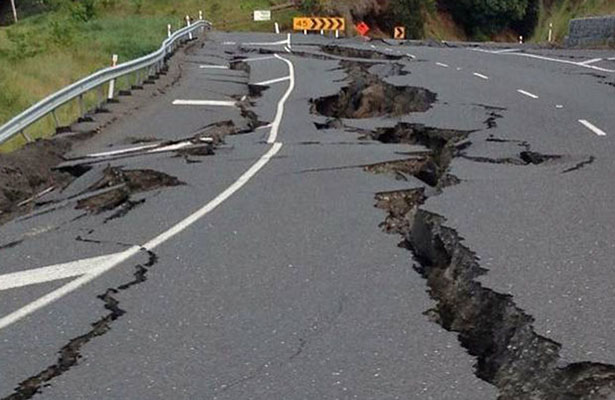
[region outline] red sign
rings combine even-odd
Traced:
[[[361,36],[365,36],[370,30],[371,29],[365,22],[361,22],[356,25],[357,32],[358,31]]]

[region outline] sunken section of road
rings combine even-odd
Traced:
[[[420,207],[432,196],[437,196],[448,186],[462,183],[448,172],[453,157],[463,156],[462,151],[472,144],[467,140],[472,132],[436,129],[416,124],[401,123],[394,127],[359,132],[366,137],[385,143],[399,143],[420,144],[429,150],[406,159],[366,166],[365,170],[374,173],[386,173],[405,180],[412,175],[436,190],[427,191],[425,187],[376,194],[376,206],[388,212],[381,226],[386,232],[403,236],[400,246],[411,251],[417,264],[414,269],[426,280],[429,294],[438,303],[434,309],[426,311],[425,315],[448,331],[457,332],[460,344],[477,360],[475,372],[476,376],[498,388],[502,400],[525,399],[561,400],[566,399],[608,399],[615,394],[615,366],[597,363],[583,362],[565,365],[560,356],[561,344],[539,335],[533,329],[534,318],[517,307],[511,296],[498,293],[481,285],[476,279],[488,271],[481,267],[475,254],[462,243],[464,239],[454,230],[445,226],[446,218],[424,210]],[[392,87],[367,71],[360,63],[344,62],[343,66],[348,72],[351,83],[337,95],[313,101],[313,112],[335,118],[319,128],[344,127],[339,118],[365,118],[397,115],[427,110],[436,99],[436,95],[424,89]],[[520,165],[538,165],[561,157],[532,152],[528,143],[523,142],[519,145],[524,148],[514,160],[473,160],[484,162],[499,162]],[[492,127],[496,116],[490,115],[495,118],[486,127]],[[392,101],[385,101],[390,93]]]
[[[425,89],[414,87],[400,87],[389,84],[380,78],[377,74],[370,72],[370,65],[349,61],[342,61],[342,66],[348,72],[349,85],[343,88],[338,94],[318,99],[313,101],[313,112],[333,118],[347,118],[358,119],[385,116],[399,116],[414,112],[426,112],[436,99],[436,94]]]

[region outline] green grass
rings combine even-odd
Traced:
[[[550,2],[542,1],[538,25],[534,34],[533,42],[546,42],[548,38],[549,23],[553,23],[553,33],[554,41],[561,43],[568,33],[568,28],[570,20],[578,17],[597,16],[615,14],[615,1],[611,0],[555,0]]]
[[[65,86],[109,65],[113,54],[118,54],[121,63],[151,52],[158,48],[166,36],[168,23],[172,24],[174,30],[185,24],[184,19],[187,13],[196,19],[199,10],[203,10],[207,19],[213,22],[217,29],[267,31],[273,30],[273,22],[254,23],[250,14],[256,9],[268,9],[273,4],[285,3],[285,1],[253,0],[226,1],[222,0],[97,0],[96,12],[94,16],[83,18],[83,9],[74,9],[78,3],[66,0],[58,9],[21,20],[15,25],[0,28],[0,116],[0,125],[43,98]],[[55,124],[49,116],[30,127],[25,133],[34,138],[47,137],[53,134]],[[68,124],[76,119],[78,112],[77,102],[64,105],[57,113],[62,124]],[[24,139],[20,136],[0,147],[0,152],[11,151],[23,145]],[[289,26],[293,11],[282,11],[273,15],[283,26]],[[93,106],[97,100],[96,92],[86,96],[86,106]]]

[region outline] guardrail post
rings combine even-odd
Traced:
[[[549,44],[550,43],[552,42],[553,34],[553,23],[549,23],[548,40]]]
[[[186,15],[186,19],[187,27],[190,27],[191,25],[190,16],[188,15]],[[189,40],[193,40],[193,36],[191,30],[188,34]]]
[[[115,83],[115,79],[114,79],[110,81],[109,86],[108,96],[108,100],[112,100],[114,97]],[[118,56],[117,54],[114,54],[112,58],[112,67],[116,67],[117,66]]]
[[[51,113],[54,123],[56,130],[57,131],[59,127],[60,127],[58,118],[55,110],[51,111]]]
[[[21,130],[20,133],[25,140],[29,143],[32,143],[33,141],[31,137],[23,130]]]
[[[280,27],[278,22],[275,22],[274,24],[275,32],[276,34],[280,34]]]
[[[168,24],[167,27],[168,38],[170,38],[172,34],[172,28],[171,24]]]
[[[78,98],[79,113],[79,117],[80,119],[85,116],[85,108],[83,94],[80,94]]]

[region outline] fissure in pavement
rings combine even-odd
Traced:
[[[33,398],[50,381],[67,372],[76,365],[81,357],[81,351],[84,346],[95,338],[103,335],[111,329],[113,322],[125,315],[126,311],[121,308],[117,295],[121,292],[146,281],[148,272],[158,261],[158,257],[152,251],[142,250],[147,252],[149,257],[148,262],[135,266],[134,279],[115,288],[110,288],[96,297],[104,303],[104,308],[110,312],[91,324],[91,330],[84,334],[69,341],[60,351],[56,362],[39,373],[21,382],[11,395],[3,398],[2,400],[25,400]]]
[[[414,158],[367,166],[366,170],[376,173],[390,172],[403,179],[409,174],[438,189],[427,192],[425,188],[378,193],[375,205],[388,213],[381,226],[386,232],[401,235],[403,240],[399,245],[411,251],[416,262],[415,269],[426,280],[430,295],[437,303],[435,308],[426,312],[426,316],[449,331],[457,333],[460,344],[477,360],[475,375],[498,388],[501,400],[586,400],[614,398],[615,394],[615,366],[588,362],[574,363],[563,366],[560,356],[561,344],[537,334],[532,326],[534,319],[518,307],[511,296],[499,293],[483,286],[476,279],[488,271],[481,267],[475,254],[463,244],[459,233],[445,225],[446,218],[421,209],[430,196],[437,195],[446,187],[461,182],[448,173],[452,158],[461,154],[459,150],[472,144],[466,140],[471,132],[436,129],[414,124],[399,124],[393,128],[378,129],[367,133],[368,137],[386,143],[422,144],[431,151]],[[365,87],[365,74],[359,74],[359,82],[354,82],[339,95],[315,101],[315,111],[333,118],[362,118],[382,115],[382,108],[365,113],[355,113],[361,106],[361,94]],[[525,150],[519,153],[519,162],[526,165],[537,165],[558,157],[532,152],[527,142],[518,141]],[[347,66],[349,74],[354,81],[356,68]]]

